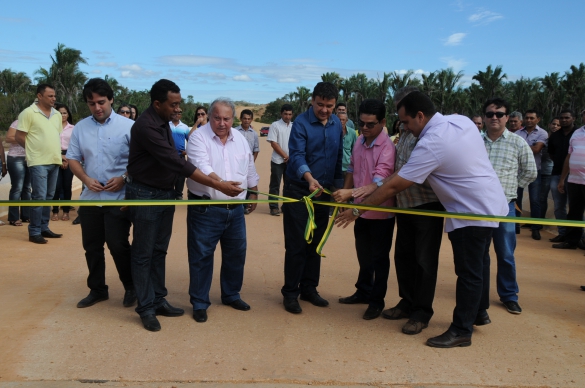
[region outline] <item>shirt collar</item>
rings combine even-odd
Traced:
[[[251,124],[248,130],[245,130],[241,125],[235,128],[238,130],[247,131],[253,131],[253,128]]]
[[[116,114],[112,108],[110,116],[105,120],[103,124],[98,122],[93,116],[93,115],[90,116],[92,121],[96,124],[99,125],[109,125],[112,120],[114,116],[112,115]]]
[[[445,117],[441,114],[437,112],[431,118],[427,123],[421,132],[418,137],[418,141],[419,140],[425,135],[429,128],[435,125]]]
[[[33,102],[32,106],[33,110],[34,111],[43,115],[43,116],[47,117],[40,109],[37,102]],[[49,118],[54,114],[59,112],[53,107],[51,107],[51,112],[50,110]]]
[[[366,144],[366,138],[364,137],[362,138],[361,143],[363,145],[367,148],[373,148],[376,144],[376,142],[378,138],[383,132],[381,132],[372,142],[368,147]]]
[[[279,121],[284,125],[287,127],[291,126],[292,124],[292,119],[287,125],[287,122],[286,124],[282,118]]]
[[[320,124],[320,121],[316,116],[314,113],[313,108],[312,106],[311,106],[308,111],[309,116],[309,120],[311,124],[313,124],[319,122]],[[325,126],[332,123],[333,119],[331,118],[335,115],[332,114],[329,118]]]

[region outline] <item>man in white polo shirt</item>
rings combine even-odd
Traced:
[[[418,141],[408,161],[397,174],[385,179],[385,183],[371,194],[362,205],[377,205],[416,183],[421,184],[427,179],[438,198],[448,212],[503,216],[508,214],[508,204],[499,180],[489,160],[482,138],[477,133],[477,128],[469,118],[461,115],[444,116],[437,112],[431,100],[422,92],[412,92],[402,99],[397,107],[399,118],[406,129],[418,137]],[[489,308],[489,245],[493,229],[498,227],[498,222],[479,220],[468,220],[447,218],[445,228],[452,245],[456,273],[458,277],[456,291],[456,303],[450,328],[444,333],[427,341],[428,346],[443,348],[470,346],[474,321]],[[346,226],[360,216],[363,210],[349,209],[340,214],[336,222],[338,226]],[[356,192],[354,197],[361,194]]]

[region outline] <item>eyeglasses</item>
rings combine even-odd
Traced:
[[[205,112],[201,112],[196,114],[198,116],[206,116],[206,113]]]
[[[122,110],[118,113],[123,114],[131,114],[131,111]]]
[[[499,119],[507,115],[503,112],[486,112],[485,115],[488,118],[493,118],[495,116]]]
[[[366,127],[369,129],[373,129],[378,123],[379,125],[379,121],[374,123],[372,122],[370,122],[366,123],[360,120],[358,120],[358,126],[361,128],[365,126]]]

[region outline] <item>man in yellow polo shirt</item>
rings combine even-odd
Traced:
[[[62,130],[62,122],[61,113],[53,108],[56,99],[54,86],[46,84],[39,84],[37,88],[37,95],[38,103],[34,103],[19,114],[16,141],[25,149],[28,166],[31,176],[32,200],[51,200],[54,195],[59,167],[62,163],[60,134]],[[35,206],[30,208],[29,241],[39,244],[47,244],[46,238],[59,238],[63,235],[51,231],[48,225],[50,217],[50,207]]]

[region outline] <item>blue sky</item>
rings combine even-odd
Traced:
[[[141,1],[95,2],[62,0],[53,4],[42,1],[19,1],[3,2],[0,17],[0,70],[6,68],[24,72],[31,76],[41,66],[48,67],[52,53],[58,42],[80,50],[89,63],[81,68],[89,77],[111,75],[128,88],[146,90],[159,78],[170,78],[180,86],[183,96],[192,95],[196,101],[208,102],[219,95],[259,103],[269,102],[303,85],[312,88],[323,73],[334,71],[345,77],[362,71],[372,78],[387,72],[412,69],[420,73],[450,67],[464,72],[463,84],[470,83],[472,75],[490,65],[502,65],[509,79],[543,76],[547,73],[564,71],[585,61],[585,2],[581,1],[411,1],[371,0],[326,2],[317,0],[277,1]]]

